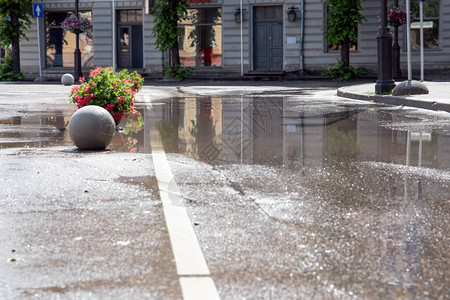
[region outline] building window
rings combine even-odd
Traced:
[[[68,15],[72,14],[65,12],[46,12],[46,68],[63,67],[74,67],[74,53],[76,46],[76,34],[66,31],[61,28],[61,24]],[[93,60],[93,42],[91,36],[84,33],[79,34],[79,46],[81,53],[81,59],[82,67],[91,67],[94,65]],[[86,18],[92,21],[92,15],[90,11],[88,12],[81,12],[79,16]]]
[[[179,48],[180,54],[180,61],[183,66],[199,67],[200,66],[222,66],[222,8],[199,8],[197,9],[189,9],[187,19],[180,22]]]
[[[118,11],[118,22],[128,23],[131,22],[142,22],[142,10],[134,9],[136,10],[122,10]]]
[[[440,4],[440,0],[429,0],[423,2],[424,38],[424,49],[439,49],[439,23],[440,9],[439,11]],[[412,49],[416,50],[420,49],[420,11],[419,2],[411,2],[411,12],[414,17],[415,21],[411,26],[411,41]]]

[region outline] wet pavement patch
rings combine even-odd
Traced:
[[[189,205],[196,231],[206,250],[205,254],[219,290],[229,294],[261,298],[323,298],[331,296],[346,299],[355,297],[368,298],[438,298],[446,294],[445,286],[448,281],[441,266],[448,266],[446,256],[448,244],[442,235],[449,230],[447,219],[450,208],[450,125],[448,116],[403,108],[364,104],[322,103],[318,104],[291,100],[284,97],[258,97],[236,98],[193,98],[173,99],[154,106],[155,124],[160,133],[172,169],[183,196]]]
[[[6,210],[16,211],[16,203],[12,200],[14,189],[44,204],[38,207],[34,201],[26,200],[25,204],[34,211],[49,210],[48,219],[55,223],[53,211],[60,206],[61,211],[71,215],[72,223],[78,226],[77,212],[85,213],[94,223],[99,219],[86,206],[96,207],[107,223],[115,223],[106,215],[113,214],[129,235],[138,240],[134,227],[130,225],[129,216],[147,221],[147,213],[159,208],[156,179],[153,173],[141,171],[151,167],[150,158],[151,149],[150,132],[156,129],[160,136],[171,168],[189,211],[191,219],[219,292],[224,298],[299,299],[354,298],[381,299],[385,298],[438,299],[447,297],[448,242],[450,202],[450,124],[448,115],[412,109],[346,101],[311,101],[300,95],[274,96],[270,94],[236,97],[192,97],[168,99],[139,109],[143,120],[124,120],[108,151],[87,153],[75,151],[68,137],[66,128],[70,112],[37,112],[0,121],[0,148],[30,147],[22,150],[2,149],[3,153],[29,157],[32,174],[22,169],[24,159],[13,157],[14,165],[5,157],[3,169],[15,173],[17,177],[3,176]],[[104,176],[109,178],[108,170],[121,176],[110,176],[120,188],[112,190],[97,180],[86,180],[86,186],[78,183],[76,192],[67,192],[66,197],[76,197],[78,203],[58,198],[51,201],[43,196],[52,193],[52,189],[42,183],[44,173],[53,178],[61,190],[72,190],[77,178],[84,178],[79,166],[90,166],[92,179],[96,176],[98,159],[101,164]],[[57,182],[60,170],[44,168],[52,164],[35,157],[47,147],[58,159],[60,167],[76,170],[74,182]],[[25,174],[30,177],[37,176],[41,184],[32,186],[37,192],[14,185]],[[115,246],[128,247],[130,258],[135,241],[118,235]],[[129,198],[129,190],[153,199],[151,205],[138,197]],[[7,257],[21,263],[20,253],[11,254],[12,244]],[[158,251],[170,253],[167,239]],[[137,152],[137,162],[131,153],[123,157],[124,152]],[[154,262],[154,257],[146,252],[146,260]],[[164,227],[159,214],[157,226]],[[145,211],[139,210],[136,204],[145,206]],[[88,234],[95,238],[97,228]],[[111,156],[116,159],[114,165],[110,164]],[[150,230],[141,224],[140,231]],[[164,257],[169,264],[173,257]],[[87,201],[96,197],[102,201]],[[115,208],[131,212],[124,214]],[[118,200],[116,194],[124,195]]]

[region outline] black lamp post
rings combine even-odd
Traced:
[[[395,83],[393,79],[393,56],[392,39],[392,35],[387,24],[387,0],[381,0],[381,25],[379,29],[377,37],[378,51],[378,67],[377,82],[375,86],[375,92],[378,94],[388,93],[395,87]]]
[[[394,78],[398,78],[401,76],[400,61],[400,46],[398,40],[398,27],[400,26],[395,26],[394,32],[394,36],[393,55],[393,74]],[[398,7],[398,0],[394,0],[394,6]]]
[[[79,33],[77,30],[76,35],[76,47],[74,53],[74,77],[75,81],[79,81],[79,78],[83,76],[81,70],[81,52],[79,48]],[[78,19],[79,21],[80,19],[79,13],[78,9],[78,6],[79,0],[75,0],[75,13]]]

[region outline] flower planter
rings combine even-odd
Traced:
[[[395,22],[391,22],[390,25],[394,27],[398,27],[402,25],[403,25],[403,24]]]
[[[105,108],[111,115],[117,125],[119,124],[122,118],[131,116],[138,115],[134,105],[135,94],[140,90],[143,83],[142,77],[135,72],[129,73],[126,69],[119,72],[114,72],[111,67],[103,68],[99,67],[91,71],[88,82],[84,78],[80,78],[81,85],[72,86],[70,97],[71,102],[76,104],[78,108],[90,105],[96,105]]]

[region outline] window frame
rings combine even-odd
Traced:
[[[182,20],[178,23],[178,29],[184,33],[183,36],[185,37],[182,41],[179,34],[179,50],[184,51],[191,47],[184,44],[189,40],[189,35],[186,28],[190,27],[203,26],[211,26],[211,28],[215,26],[221,26],[220,39],[221,44],[220,47],[220,52],[221,60],[220,65],[197,65],[191,66],[181,64],[185,67],[200,68],[223,68],[223,8],[220,6],[195,6],[188,9],[191,10],[200,10],[215,9],[220,10],[220,21],[216,23],[210,22],[194,22],[189,18]],[[181,52],[180,54],[180,59],[182,59]]]
[[[424,22],[429,21],[437,21],[438,27],[439,25],[438,34],[438,44],[436,48],[428,48],[424,47],[424,51],[428,52],[431,51],[439,51],[441,50],[442,40],[442,17],[441,19],[442,11],[442,7],[443,1],[439,0],[423,0],[424,4],[427,2],[438,2],[439,15],[436,17],[426,17],[424,14],[423,20]],[[404,38],[405,43],[404,47],[404,51],[406,51],[407,45],[406,46],[407,40],[406,31],[405,29]],[[419,49],[412,49],[412,52],[419,52],[420,50],[420,33],[419,34]],[[415,18],[415,22],[420,22],[420,15],[418,15],[416,20]],[[411,33],[415,30],[420,31],[420,29],[411,29]],[[412,17],[416,17],[415,15]],[[412,37],[411,35],[410,40]],[[419,2],[414,2],[417,3]],[[425,32],[424,35],[425,37]]]
[[[71,57],[69,66],[64,66],[64,56],[62,56],[62,65],[60,66],[49,65],[48,61],[50,56],[48,54],[49,47],[48,49],[50,35],[48,40],[46,36],[50,34],[50,29],[61,29],[63,32],[63,50],[68,44],[64,37],[65,33],[59,24],[53,25],[48,25],[48,14],[66,14],[66,18],[67,17],[74,14],[74,12],[68,11],[70,12],[65,11],[55,10],[44,11],[44,38],[45,43],[43,47],[44,53],[44,68],[47,69],[72,68],[73,68],[75,63],[73,54],[69,57]],[[81,66],[84,68],[90,68],[94,66],[94,47],[93,36],[90,43],[85,45],[91,46],[92,55],[90,55],[92,62],[85,66]],[[92,10],[82,10],[84,11],[79,11],[80,17],[87,17],[82,14],[90,13],[89,19],[90,19],[92,26],[94,26]],[[83,61],[83,56],[84,52],[82,51],[81,53]],[[69,33],[70,35],[74,35],[74,33]],[[62,53],[64,55],[64,49]]]

